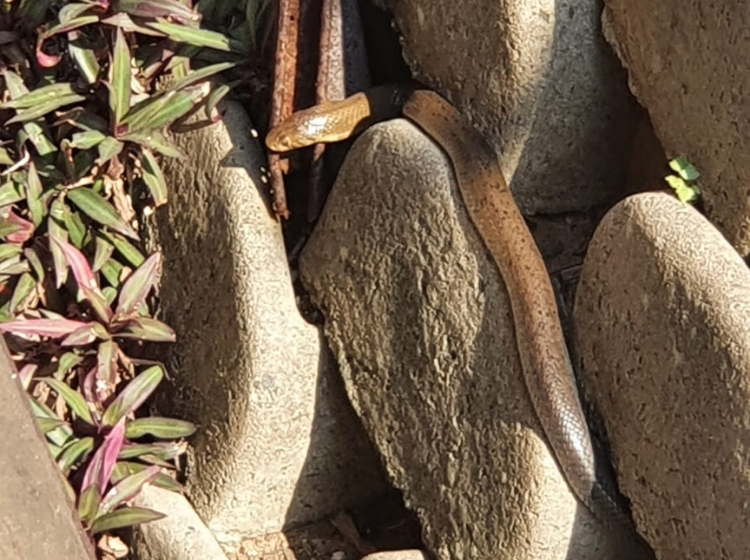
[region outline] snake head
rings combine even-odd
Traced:
[[[270,151],[277,152],[287,152],[296,149],[297,147],[293,137],[283,122],[280,126],[275,127],[268,132],[265,141],[266,146]]]

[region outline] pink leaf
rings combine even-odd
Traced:
[[[76,248],[65,240],[60,237],[49,237],[53,243],[60,248],[73,273],[82,294],[89,302],[96,313],[104,322],[109,323],[113,317],[113,313],[102,294],[97,281],[89,264],[84,255]]]
[[[80,288],[87,288],[100,289],[89,264],[85,257],[80,251],[63,239],[55,236],[51,238],[52,242],[56,244],[61,250],[73,273]]]
[[[28,388],[34,375],[38,368],[38,364],[28,363],[21,367],[18,371],[18,377],[23,387],[28,390]]]
[[[33,234],[35,228],[33,223],[22,218],[15,213],[13,209],[9,209],[2,214],[3,221],[12,231],[5,235],[5,241],[9,243],[22,244],[29,240]]]
[[[91,343],[98,338],[106,339],[108,335],[105,329],[98,323],[90,323],[85,325],[85,327],[75,331],[62,341],[61,346],[67,347],[70,346],[84,346]]]
[[[103,442],[94,455],[85,473],[81,488],[81,493],[87,489],[89,485],[95,484],[103,495],[106,489],[124,441],[125,427],[125,418],[122,418],[105,437]]]
[[[0,323],[0,331],[4,332],[8,332],[19,335],[27,335],[44,336],[52,338],[59,338],[68,335],[77,330],[88,325],[87,323],[63,318],[56,318],[52,319],[29,319],[25,320],[21,319]]]

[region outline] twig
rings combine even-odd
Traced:
[[[297,60],[297,42],[300,11],[300,0],[280,0],[278,20],[278,32],[275,65],[274,84],[271,103],[270,129],[292,114],[294,106],[295,79]],[[272,201],[272,208],[277,217],[285,219],[289,218],[283,175],[288,171],[288,159],[283,159],[277,154],[270,154],[268,158],[270,177]]]

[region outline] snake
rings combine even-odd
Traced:
[[[510,299],[516,340],[526,388],[536,415],[561,471],[574,495],[603,523],[632,527],[632,523],[619,498],[598,477],[592,440],[577,388],[574,372],[561,324],[554,290],[541,254],[505,180],[495,151],[484,138],[456,108],[436,92],[415,85],[389,84],[374,87],[341,100],[327,102],[296,112],[268,132],[265,142],[268,149],[274,152],[286,152],[319,143],[340,142],[359,133],[376,122],[404,117],[416,125],[444,151],[450,161],[459,191],[469,217],[488,252],[500,272]]]

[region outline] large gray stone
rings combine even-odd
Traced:
[[[746,0],[666,0],[655,2],[648,0],[605,0],[604,31],[629,73],[631,89],[650,114],[656,133],[670,157],[686,155],[702,174],[700,182],[707,215],[744,257],[750,252],[750,198],[747,193],[750,182],[750,97],[750,7]]]
[[[27,399],[19,382],[4,339],[0,336],[0,432],[2,436],[2,450],[0,454],[0,552],[0,558],[24,560],[94,560],[94,555],[90,541],[85,535],[72,505],[64,489],[62,476],[52,459],[33,418]]]
[[[170,202],[157,211],[153,238],[164,254],[164,267],[160,290],[161,317],[177,331],[177,343],[169,347],[166,359],[171,385],[163,393],[163,409],[198,423],[187,483],[187,493],[196,509],[222,543],[237,545],[243,538],[279,531],[288,525],[316,519],[371,497],[385,487],[380,465],[346,399],[341,382],[321,340],[320,330],[304,321],[297,308],[280,226],[270,214],[265,195],[264,154],[251,134],[254,126],[237,103],[226,103],[223,121],[173,138],[189,157],[187,161],[165,160],[164,169],[170,189]]]
[[[628,198],[610,211],[597,230],[584,263],[576,301],[575,316],[584,379],[593,401],[597,403],[609,435],[621,489],[632,501],[636,523],[661,560],[743,560],[750,557],[750,519],[747,509],[750,498],[750,285],[750,273],[740,257],[714,227],[694,209],[663,193],[650,193]]]
[[[166,515],[163,519],[140,525],[134,529],[133,547],[138,560],[227,560],[227,557],[212,533],[200,518],[186,498],[181,494],[147,485],[135,499],[135,505],[152,509]]]
[[[618,199],[623,188],[631,139],[635,128],[638,109],[628,91],[625,73],[601,35],[601,3],[597,0],[557,0],[500,2],[496,0],[385,0],[403,37],[405,58],[418,78],[453,102],[490,141],[499,153],[502,167],[521,209],[528,214],[548,214],[586,209]]]
[[[614,559],[607,551],[598,525],[571,494],[547,446],[527,395],[514,339],[510,305],[500,275],[481,244],[456,192],[451,165],[436,145],[405,120],[394,120],[371,128],[355,144],[344,165],[320,221],[300,260],[301,279],[326,318],[326,335],[339,364],[349,396],[383,458],[394,484],[404,490],[407,506],[419,513],[425,543],[436,559]]]

